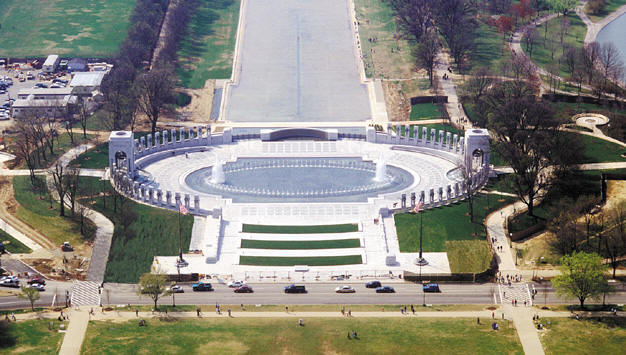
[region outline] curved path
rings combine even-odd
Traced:
[[[601,20],[597,22],[592,22],[584,11],[584,7],[587,1],[583,1],[580,6],[576,7],[576,13],[587,26],[587,30],[584,42],[585,45],[594,42],[598,34],[604,27],[617,18],[626,12],[626,5],[622,6]]]

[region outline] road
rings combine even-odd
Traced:
[[[496,303],[500,303],[497,284],[440,284],[441,293],[428,293],[424,294],[418,285],[410,283],[395,283],[390,285],[397,291],[393,294],[376,294],[373,289],[366,289],[363,284],[350,283],[357,291],[353,294],[338,294],[333,291],[341,283],[324,283],[306,284],[308,294],[283,294],[283,287],[288,284],[277,284],[260,283],[249,285],[256,291],[251,294],[236,294],[227,285],[214,284],[215,291],[205,292],[192,292],[190,284],[183,284],[184,293],[175,295],[176,304],[256,304],[423,304],[494,304],[494,292],[496,296]],[[152,304],[151,298],[137,296],[137,286],[130,284],[106,284],[102,293],[102,304],[122,305],[127,304]],[[46,284],[46,291],[42,292],[40,300],[36,302],[37,306],[50,306],[56,293],[56,305],[63,305],[65,301],[65,290],[71,290],[71,283],[51,281]],[[546,284],[544,294],[544,285],[534,285],[538,292],[535,298],[536,305],[544,304],[544,295],[546,304],[578,303],[576,299],[564,300],[556,296],[552,287]],[[14,296],[0,297],[0,309],[27,307],[29,303]],[[626,304],[626,283],[619,283],[617,287],[617,293],[606,298],[606,303]],[[169,304],[173,301],[170,295],[159,301],[164,304]]]

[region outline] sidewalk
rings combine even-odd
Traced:
[[[59,354],[60,355],[70,355],[79,354],[89,321],[89,314],[87,310],[72,310],[70,313],[70,320],[68,328],[63,340]]]

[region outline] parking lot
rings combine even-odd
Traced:
[[[52,79],[48,80],[44,80],[43,78],[38,76],[38,74],[41,70],[32,69],[32,70],[24,70],[18,71],[11,69],[4,69],[0,69],[0,78],[4,79],[6,77],[8,82],[12,82],[12,84],[8,86],[4,93],[0,93],[0,106],[12,99],[16,99],[20,90],[35,87],[36,84],[43,84],[49,87],[53,85]],[[0,117],[0,131],[4,131],[14,123],[12,118],[7,119]],[[23,73],[25,77],[29,71],[32,73],[33,79],[26,79],[23,81],[19,81],[19,74]],[[66,74],[60,77],[60,79],[71,81],[71,74]],[[0,110],[0,111],[4,111],[8,113],[8,110]]]

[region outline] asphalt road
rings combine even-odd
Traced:
[[[423,293],[418,285],[410,283],[398,283],[390,284],[397,292],[393,294],[378,294],[372,289],[365,288],[364,284],[350,283],[357,291],[352,294],[338,294],[333,291],[341,283],[322,283],[306,284],[307,294],[285,294],[282,288],[288,284],[276,284],[260,283],[249,285],[254,289],[254,293],[246,294],[237,294],[230,288],[225,285],[213,284],[215,290],[207,292],[192,292],[190,284],[183,284],[184,293],[175,294],[176,304],[268,304],[418,304],[494,304],[494,292],[496,296],[496,303],[500,303],[497,284],[440,284],[441,293]],[[137,296],[137,286],[129,284],[106,284],[102,293],[102,303],[118,305],[129,304],[152,304],[151,298]],[[65,305],[65,290],[71,290],[72,283],[49,281],[46,286],[46,291],[42,292],[40,300],[36,302],[37,306],[50,306],[56,294],[56,305]],[[538,292],[535,298],[535,305],[550,304],[577,303],[576,299],[565,300],[556,296],[553,288],[536,285]],[[29,303],[14,296],[0,297],[0,309],[27,307]],[[617,285],[618,292],[606,298],[606,303],[622,304],[626,303],[626,284],[622,283]],[[161,304],[172,304],[172,295],[160,299]]]

